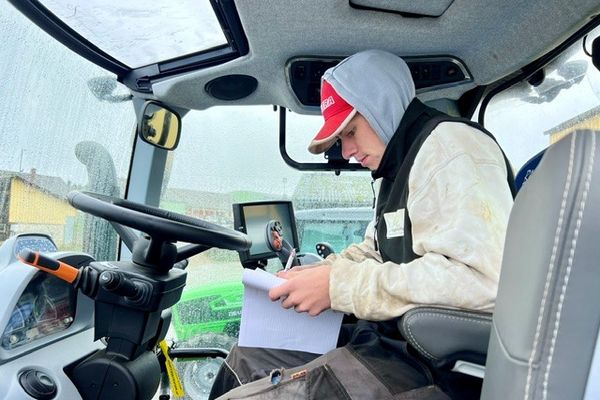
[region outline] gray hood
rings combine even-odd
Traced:
[[[371,126],[383,141],[387,145],[398,127],[406,109],[415,96],[415,86],[408,66],[401,58],[391,53],[379,50],[367,50],[355,54],[345,59],[337,65],[327,70],[322,78],[329,82],[340,96],[366,118]]]

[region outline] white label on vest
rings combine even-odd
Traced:
[[[388,239],[396,237],[400,237],[404,236],[404,222],[405,208],[399,209],[395,212],[385,213],[384,216],[386,224],[386,236]]]

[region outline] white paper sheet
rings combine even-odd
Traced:
[[[243,274],[244,292],[244,298],[239,338],[239,346],[271,348],[304,351],[319,354],[323,354],[335,348],[341,324],[343,313],[327,310],[314,318],[307,313],[299,313],[291,309],[284,309],[281,305],[281,300],[272,302],[268,296],[268,290],[272,287],[279,285],[286,281],[260,269],[253,270],[245,269]]]

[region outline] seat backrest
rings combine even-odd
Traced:
[[[482,400],[509,399],[600,399],[600,343],[598,339],[600,318],[600,133],[588,131],[577,131],[548,148],[539,166],[515,199],[508,226],[496,308],[494,315],[482,396]]]

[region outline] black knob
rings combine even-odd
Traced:
[[[335,252],[333,248],[329,243],[325,242],[320,242],[316,244],[316,249],[317,253],[320,257],[325,258],[331,254]]]
[[[138,296],[139,290],[136,284],[132,281],[119,272],[115,271],[105,271],[100,274],[99,281],[101,286],[108,291],[127,297],[134,298]]]
[[[38,370],[31,369],[23,372],[19,377],[19,381],[24,390],[27,394],[35,399],[44,400],[49,400],[55,398],[57,391],[57,387],[54,381],[50,376],[43,372]]]

